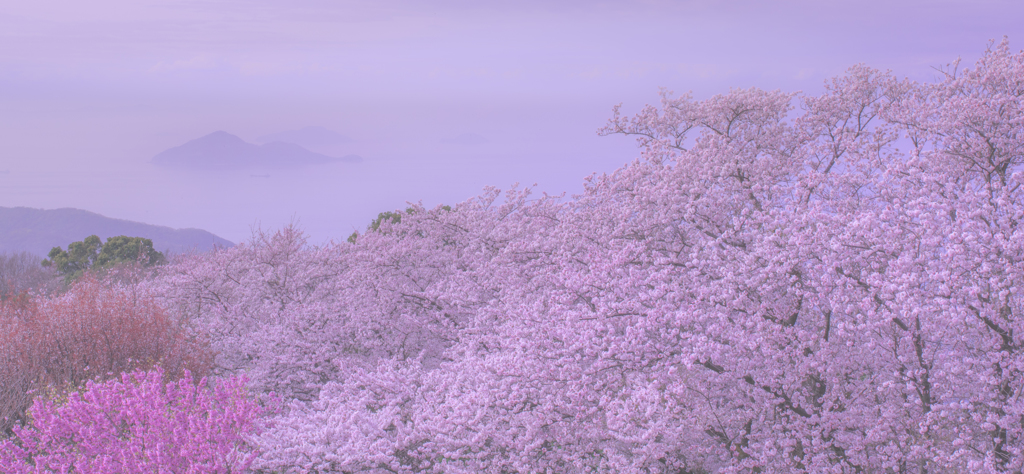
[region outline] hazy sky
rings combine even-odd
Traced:
[[[628,113],[656,100],[659,87],[703,97],[749,86],[816,93],[825,80],[860,62],[921,81],[933,80],[939,68],[960,56],[970,65],[991,41],[1008,36],[1015,51],[1024,48],[1024,3],[1018,0],[910,1],[531,1],[246,0],[192,1],[102,0],[91,1],[3,0],[0,19],[0,206],[75,207],[115,217],[174,227],[200,227],[233,241],[247,240],[253,226],[273,229],[296,219],[316,243],[343,239],[381,212],[421,200],[427,206],[471,199],[487,184],[505,188],[516,181],[553,194],[580,192],[583,178],[592,172],[610,172],[638,155],[631,139],[595,135],[619,102]],[[159,168],[148,161],[157,153],[220,129],[252,142],[261,135],[319,125],[353,138],[351,142],[315,151],[340,156],[359,153],[366,160],[285,171],[204,172]],[[453,139],[470,132],[486,139],[485,143],[459,143]]]

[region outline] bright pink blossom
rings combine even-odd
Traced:
[[[195,385],[188,375],[180,381],[164,384],[162,370],[122,374],[121,379],[98,383],[89,382],[83,391],[66,394],[66,400],[37,398],[30,412],[31,424],[14,428],[15,435],[0,442],[0,471],[11,473],[71,472],[80,473],[235,473],[245,471],[258,452],[247,440],[256,430],[261,410],[257,403],[246,395],[243,379],[230,379],[208,384],[205,378]]]

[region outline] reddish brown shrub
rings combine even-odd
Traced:
[[[131,287],[108,285],[92,277],[86,276],[78,281],[64,294],[50,298],[21,296],[0,302],[0,433],[6,433],[24,415],[24,411],[31,403],[30,390],[63,389],[82,386],[86,380],[105,380],[129,371],[161,366],[167,379],[178,379],[187,369],[198,379],[209,372],[213,356],[204,342],[186,334],[178,324],[150,298]]]

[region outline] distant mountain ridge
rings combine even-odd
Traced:
[[[0,207],[0,252],[12,253],[25,251],[44,258],[53,247],[59,246],[65,249],[70,242],[80,241],[90,235],[96,235],[105,240],[110,237],[122,235],[152,239],[155,250],[177,254],[192,251],[205,252],[217,247],[233,247],[234,243],[206,231],[198,229],[178,229],[107,217],[87,211],[70,208],[48,210],[20,207]]]
[[[311,165],[345,161],[360,161],[349,157],[337,158],[314,152],[294,143],[276,141],[260,145],[248,143],[236,136],[223,131],[217,131],[157,154],[152,160],[155,164],[199,168],[230,169],[266,166],[278,168]]]

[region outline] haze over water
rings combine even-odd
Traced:
[[[969,66],[991,41],[1008,36],[1013,50],[1024,48],[1024,5],[1012,1],[862,2],[830,6],[811,1],[722,3],[718,2],[525,2],[479,5],[475,2],[234,1],[152,2],[102,0],[98,2],[22,2],[4,6],[0,27],[0,206],[75,207],[114,217],[167,226],[203,228],[235,242],[247,239],[254,224],[270,230],[296,220],[315,243],[343,239],[382,211],[404,208],[407,201],[449,205],[473,197],[486,185],[537,184],[538,192],[576,194],[589,173],[610,172],[638,156],[632,139],[596,136],[618,102],[627,114],[656,101],[659,86],[700,98],[729,91],[729,87],[819,91],[824,80],[859,62],[927,82],[959,55]],[[155,166],[148,160],[162,151],[221,129],[254,144],[262,135],[320,125],[352,140],[312,150],[333,156],[360,155],[365,161],[283,169],[198,170]],[[459,140],[468,133],[483,140]]]

